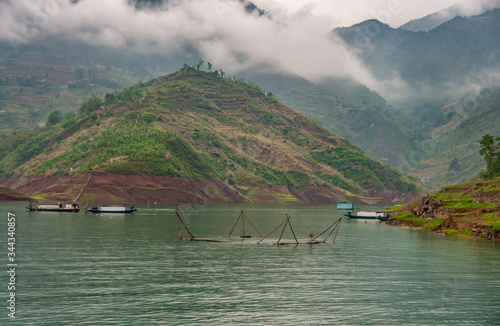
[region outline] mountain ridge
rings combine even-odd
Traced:
[[[82,106],[82,117],[54,126],[12,135],[3,146],[0,162],[4,183],[16,185],[15,189],[28,189],[30,180],[48,180],[59,175],[59,182],[77,175],[88,175],[89,180],[95,175],[136,175],[163,176],[202,184],[204,180],[220,188],[223,184],[234,193],[252,193],[256,188],[277,189],[290,201],[330,201],[365,194],[364,189],[407,191],[417,191],[416,184],[391,168],[373,160],[343,138],[331,134],[307,118],[280,104],[273,96],[264,94],[257,86],[226,78],[222,71],[205,72],[186,66],[178,72],[107,95],[103,107],[98,100],[92,109],[91,104]],[[75,197],[78,187],[68,187],[63,198]],[[225,189],[219,200],[230,200]],[[62,189],[60,183],[51,184],[52,189]],[[314,192],[307,200],[303,192]],[[80,189],[84,197],[93,195]],[[43,190],[34,195],[44,195]],[[45,195],[54,196],[49,190]],[[249,184],[255,185],[245,191]]]
[[[395,29],[376,20],[370,20],[345,28],[337,28],[332,32],[338,35],[350,46],[357,49],[363,62],[368,66],[378,79],[390,79],[394,77],[394,72],[398,73],[405,82],[414,87],[418,87],[423,84],[436,88],[434,92],[429,93],[428,96],[447,95],[446,101],[453,98],[453,93],[445,94],[447,83],[466,83],[466,77],[472,73],[487,68],[498,68],[498,61],[494,60],[500,51],[500,42],[498,38],[500,31],[500,9],[494,9],[477,16],[465,17],[457,17],[428,32],[417,32]]]

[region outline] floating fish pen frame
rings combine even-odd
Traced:
[[[256,227],[252,222],[246,215],[243,211],[242,209],[237,219],[230,232],[227,236],[227,238],[230,238],[232,233],[234,230],[240,219],[241,217],[242,227],[242,236],[241,234],[240,238],[251,238],[251,236],[249,235],[245,235],[245,219],[248,221],[259,235],[262,239],[263,237]]]
[[[286,213],[286,219],[281,223],[271,232],[264,237],[261,234],[255,226],[242,210],[241,211],[237,219],[230,232],[225,238],[230,238],[240,218],[242,222],[242,233],[241,238],[249,238],[252,236],[246,235],[245,236],[244,225],[245,218],[253,227],[257,232],[261,238],[256,244],[260,244],[263,240],[268,239],[270,235],[283,226],[278,240],[276,245],[305,244],[316,244],[325,243],[330,236],[335,232],[333,239],[334,244],[338,233],[342,219],[342,217],[337,220],[320,234],[315,237],[310,236],[309,241],[299,241],[296,236],[290,221],[291,216]],[[179,239],[182,240],[196,241],[217,242],[228,242],[228,240],[223,240],[219,237],[199,238],[194,237],[187,227],[177,210],[176,209],[177,223],[178,221]],[[282,241],[285,230],[288,225],[296,242],[288,242]],[[189,236],[188,238],[183,238],[182,233],[181,224]],[[325,234],[325,233],[329,232],[322,241],[317,239]]]
[[[312,235],[309,241],[299,242],[296,236],[290,221],[291,216],[286,213],[286,219],[279,225],[270,233],[257,242],[257,245],[267,238],[277,230],[284,224],[283,229],[282,227],[281,233],[276,245],[283,245],[296,244],[294,245],[303,244],[316,244],[325,243],[328,238],[336,231],[333,241],[334,243],[339,230],[342,217],[337,220],[320,234],[313,238]],[[285,230],[288,225],[296,242],[282,242],[282,237]],[[331,232],[322,240],[316,240],[328,231]]]
[[[214,238],[195,238],[189,230],[185,224],[183,220],[177,210],[176,209],[177,223],[178,221],[179,239],[182,240],[198,241],[217,242],[227,242],[227,241]],[[182,236],[181,223],[189,236],[189,238],[183,238]]]

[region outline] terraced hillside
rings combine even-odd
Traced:
[[[120,200],[185,202],[190,201],[232,201],[331,202],[340,199],[371,193],[393,191],[402,194],[417,190],[417,184],[388,166],[373,160],[346,140],[328,132],[307,118],[286,107],[270,94],[264,94],[257,86],[225,78],[223,71],[205,72],[187,66],[178,72],[127,88],[123,91],[107,94],[103,103],[96,97],[80,107],[81,116],[29,131],[4,134],[0,159],[1,182],[43,198]],[[404,198],[393,194],[393,198]]]

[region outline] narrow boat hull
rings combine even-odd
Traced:
[[[377,219],[377,216],[366,216],[360,215],[362,216],[354,215],[353,215],[349,213],[347,214],[345,214],[345,216],[350,218],[353,219]]]
[[[385,213],[379,212],[368,212],[368,214],[363,214],[363,212],[359,212],[355,215],[351,214],[351,212],[348,212],[345,216],[350,218],[351,219],[357,219],[374,220],[387,221],[391,216]]]
[[[79,208],[75,209],[62,209],[56,208],[52,209],[46,208],[40,208],[28,207],[28,210],[33,212],[38,211],[43,212],[41,211],[50,212],[79,212],[80,209]]]
[[[89,209],[86,211],[93,213],[132,213],[138,210],[136,209],[118,210],[113,211],[111,210],[102,210],[96,209],[98,210],[93,209]]]

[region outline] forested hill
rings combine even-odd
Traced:
[[[214,186],[203,195],[213,201],[252,201],[259,200],[255,189],[263,189],[270,194],[279,193],[282,201],[303,202],[330,202],[355,195],[364,195],[366,190],[383,190],[412,191],[417,189],[416,183],[388,166],[373,160],[343,138],[331,134],[307,118],[282,105],[271,93],[265,94],[259,87],[225,77],[222,70],[206,72],[186,66],[180,71],[106,95],[105,99],[94,98],[82,105],[79,117],[65,120],[55,111],[49,117],[49,125],[29,131],[17,131],[2,135],[3,140],[0,146],[0,182],[29,193],[48,198],[99,198],[99,193],[107,199],[125,199],[142,200],[141,194],[154,193],[155,188],[161,188],[166,194],[169,189],[178,193],[193,191],[189,187],[210,181]],[[113,176],[142,176],[152,182],[148,187],[132,177],[121,185],[124,189],[116,189],[117,185],[106,183],[107,194],[97,183]],[[183,201],[195,197],[187,195],[176,200]],[[181,187],[185,180],[191,180],[193,184]],[[168,179],[169,186],[156,183]],[[172,178],[184,181],[171,183]]]

